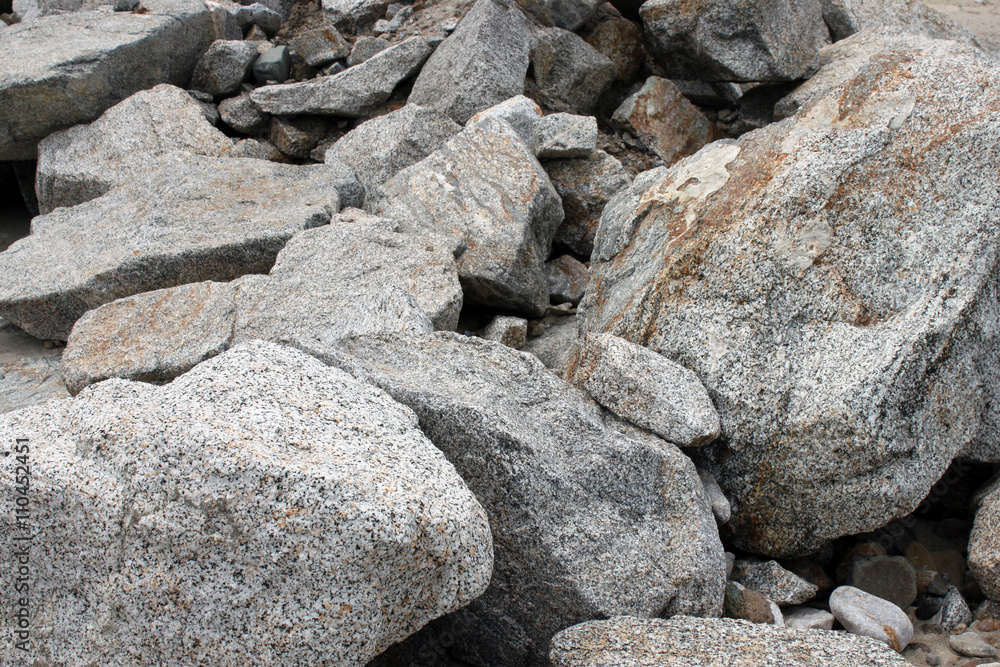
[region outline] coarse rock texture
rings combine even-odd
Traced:
[[[459,272],[467,302],[534,315],[544,314],[549,302],[544,262],[550,253],[553,235],[563,218],[560,198],[530,149],[507,123],[498,119],[487,119],[468,126],[429,157],[397,174],[381,190],[383,198],[371,206],[379,214],[396,221],[407,231],[452,235],[460,239]]]
[[[978,632],[972,631],[967,631],[959,634],[952,634],[948,638],[950,646],[958,653],[965,656],[986,658],[995,656],[997,652],[995,648],[982,637]]]
[[[336,29],[328,26],[303,32],[290,42],[290,47],[302,57],[308,66],[315,67],[321,67],[339,59],[347,58],[351,51],[351,47]]]
[[[82,12],[47,16],[14,25],[4,31],[3,58],[0,62],[0,160],[35,159],[38,142],[53,132],[96,119],[107,109],[136,92],[163,83],[185,85],[198,59],[214,40],[223,36],[214,12],[201,0],[144,0],[145,13],[115,12]]]
[[[370,198],[379,187],[400,171],[420,161],[439,148],[450,138],[461,130],[460,126],[442,113],[413,104],[409,104],[400,109],[364,122],[336,142],[326,153],[326,159],[335,158],[352,168]]]
[[[444,113],[462,125],[473,115],[523,92],[525,75],[528,69],[531,38],[525,17],[513,0],[478,0],[456,29],[434,52],[415,81],[408,102],[432,108]]]
[[[227,96],[239,92],[242,82],[249,78],[255,61],[259,54],[255,43],[243,40],[216,40],[199,60],[192,75],[191,84],[192,89],[203,91],[214,96]]]
[[[36,340],[0,318],[0,413],[12,411],[69,395],[62,381],[60,357],[62,349],[51,349],[44,347],[41,341]]]
[[[269,127],[270,116],[261,112],[251,100],[249,93],[244,92],[237,96],[223,100],[218,104],[218,109],[222,122],[237,132],[252,135],[260,133]]]
[[[610,59],[615,68],[615,80],[622,82],[630,82],[646,59],[642,28],[635,23],[617,15],[607,15],[586,35],[586,42]]]
[[[602,4],[602,0],[517,0],[518,4],[538,20],[543,25],[559,27],[570,31],[574,31],[581,27],[585,22],[595,14]]]
[[[529,338],[523,350],[535,356],[541,363],[561,377],[564,376],[565,370],[571,356],[575,350],[578,339],[578,330],[577,315],[566,317],[547,317],[542,320]]]
[[[683,96],[677,86],[667,79],[654,76],[648,78],[641,89],[626,99],[613,114],[612,121],[622,128],[629,131],[648,149],[660,157],[668,166],[682,157],[693,154],[714,138],[711,124],[701,112]]]
[[[761,0],[754,2],[733,2],[729,0],[704,0],[694,3],[683,0],[648,0],[642,6],[640,13],[653,53],[669,78],[730,82],[789,81],[809,77],[818,67],[817,51],[829,40],[819,0]]]
[[[288,156],[302,159],[310,157],[311,153],[325,137],[329,129],[327,119],[315,116],[292,117],[273,117],[271,120],[269,138],[279,151]]]
[[[782,609],[784,622],[786,627],[797,629],[812,629],[832,631],[835,620],[835,616],[831,613],[825,610],[804,606],[793,606]]]
[[[484,331],[484,339],[495,341],[514,349],[520,349],[525,346],[527,335],[527,321],[522,318],[507,316],[496,316]]]
[[[912,639],[914,631],[912,624],[906,613],[893,603],[849,586],[840,586],[832,592],[829,600],[830,610],[847,631],[855,635],[871,637],[884,643],[896,651],[902,651]]]
[[[417,72],[434,49],[423,37],[413,36],[361,63],[332,76],[321,77],[305,82],[263,86],[251,92],[251,99],[262,111],[272,114],[308,114],[356,117],[365,115],[387,100],[397,85]]]
[[[881,32],[863,33],[835,45],[845,54],[881,51],[875,58],[857,58],[855,76],[845,76],[843,64],[832,68],[833,87],[822,71],[803,87],[818,90],[794,117],[732,141],[717,141],[671,169],[648,172],[606,206],[591,268],[592,282],[580,308],[587,314],[583,330],[612,333],[644,345],[690,368],[705,385],[722,419],[723,444],[696,454],[700,465],[713,472],[737,508],[728,528],[735,545],[762,555],[787,556],[810,552],[834,537],[872,530],[914,509],[963,447],[998,441],[996,297],[1000,194],[994,176],[1000,153],[1000,65],[987,55],[959,43]]]
[[[559,28],[541,29],[536,35],[531,54],[532,67],[535,80],[541,90],[548,95],[566,104],[575,112],[588,114],[592,112],[615,78],[615,67],[611,60],[602,54],[576,34]]]
[[[259,341],[228,351],[162,388],[115,379],[69,399],[0,416],[0,484],[5,490],[0,522],[5,535],[14,534],[15,438],[28,438],[32,473],[32,521],[46,528],[31,543],[38,574],[30,590],[31,624],[48,630],[32,636],[31,653],[59,663],[134,666],[154,664],[328,664],[361,666],[390,644],[478,596],[491,578],[492,544],[486,514],[451,465],[420,431],[414,414],[378,390],[297,351]],[[13,596],[5,596],[0,609],[9,618],[13,613]]]
[[[845,583],[859,589],[893,603],[905,611],[913,604],[917,596],[916,576],[913,566],[907,559],[901,556],[886,556],[878,555],[854,559],[850,564]]]
[[[723,613],[725,617],[744,620],[755,623],[777,625],[779,620],[784,623],[779,608],[771,601],[758,592],[748,588],[737,582],[727,580],[725,592]]]
[[[553,158],[576,158],[587,157],[595,151],[598,132],[596,118],[589,116],[582,116],[565,113],[556,113],[543,117],[536,126],[532,144],[538,159]]]
[[[344,30],[353,33],[383,17],[392,0],[322,0],[322,10],[325,20],[340,30]]]
[[[643,619],[628,617],[618,617],[579,624],[562,631],[553,639],[550,659],[553,667],[720,667],[739,665],[799,667],[909,667],[909,663],[882,644],[868,638],[817,630],[794,630],[740,620],[679,617],[668,619]]]
[[[675,444],[688,447],[705,445],[716,439],[720,432],[719,417],[704,386],[694,373],[677,363],[635,343],[610,334],[586,334],[583,338],[579,353],[567,370],[567,379],[587,391],[593,398],[620,417],[650,431]]]
[[[207,121],[198,103],[184,90],[168,84],[161,84],[147,91],[137,93],[107,110],[90,125],[79,125],[51,135],[39,143],[36,188],[41,213],[48,213],[60,206],[72,206],[101,196],[117,185],[130,181],[147,168],[152,158],[175,150],[216,157],[227,156],[234,143]]]
[[[589,271],[586,265],[569,255],[564,255],[546,263],[550,299],[553,304],[570,303],[574,305],[578,304],[586,290],[589,279]]]
[[[774,560],[764,561],[757,559],[736,559],[730,579],[760,593],[778,605],[791,605],[804,603],[816,596],[818,588],[795,574],[785,569]]]
[[[724,558],[714,521],[694,466],[674,446],[618,421],[576,389],[549,372],[536,359],[494,342],[447,333],[419,336],[374,336],[342,340],[344,353],[330,360],[360,378],[375,384],[417,412],[422,429],[451,460],[487,511],[494,537],[496,563],[491,586],[484,595],[435,629],[451,635],[453,658],[480,665],[544,665],[550,636],[571,624],[606,615],[719,614],[724,584]]]
[[[378,53],[390,47],[391,43],[384,39],[378,37],[364,36],[358,38],[354,44],[347,59],[347,65],[350,67],[361,63],[369,59]]]
[[[948,39],[961,41],[976,45],[975,37],[948,16],[930,7],[920,0],[820,0],[824,19],[834,39],[840,40],[861,31],[882,27],[898,27],[906,32],[938,39]]]
[[[72,12],[95,10],[102,6],[115,4],[114,0],[14,0],[7,6],[12,6],[14,12],[22,22],[32,20],[42,16]]]
[[[255,61],[253,67],[253,74],[256,81],[260,84],[267,84],[282,83],[288,79],[291,73],[292,61],[290,50],[287,46],[278,46],[265,49]]]
[[[257,160],[216,158],[174,153],[155,159],[148,170],[135,174],[132,179],[98,198],[71,208],[61,208],[33,220],[32,233],[0,254],[0,315],[30,334],[43,339],[66,340],[74,322],[88,310],[123,297],[165,287],[206,280],[229,280],[244,274],[266,272],[285,243],[297,231],[326,224],[343,204],[358,204],[361,188],[344,165],[291,166]]]
[[[491,119],[498,119],[507,122],[524,142],[529,145],[533,143],[537,127],[543,116],[542,111],[538,104],[524,95],[518,95],[476,114],[469,119],[468,123],[472,124]]]
[[[594,240],[604,207],[613,196],[631,184],[631,180],[620,162],[604,151],[598,150],[587,158],[546,161],[543,165],[562,200],[565,217],[563,222],[557,230],[554,241],[584,257],[589,257],[592,253]]]
[[[969,541],[968,564],[977,582],[986,596],[995,601],[1000,601],[1000,489],[997,489],[982,499],[976,513],[973,529]]]

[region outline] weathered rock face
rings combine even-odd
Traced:
[[[976,514],[974,525],[969,543],[968,564],[977,582],[985,594],[994,601],[1000,601],[1000,494],[995,491],[983,499]]]
[[[264,86],[250,93],[251,100],[263,111],[272,114],[309,114],[354,117],[362,116],[387,100],[397,85],[417,72],[431,53],[433,49],[423,37],[415,36],[383,51],[362,63],[333,76],[322,77],[306,82]]]
[[[518,95],[476,114],[470,118],[467,124],[473,124],[490,119],[502,120],[510,125],[524,142],[529,145],[533,144],[538,126],[543,118],[541,107],[532,100],[523,95]]]
[[[766,0],[755,2],[731,2],[727,0],[701,0],[692,3],[681,0],[648,0],[642,6],[640,13],[653,52],[669,78],[709,81],[788,81],[807,77],[818,68],[817,52],[829,40],[819,0]]]
[[[602,3],[598,0],[517,0],[518,4],[540,21],[543,25],[554,26],[571,31],[577,30],[596,12]]]
[[[440,45],[417,77],[407,101],[443,112],[457,122],[463,124],[474,114],[522,93],[529,61],[530,39],[526,20],[518,7],[509,0],[478,0],[453,33]]]
[[[199,60],[192,75],[191,85],[193,89],[219,96],[231,95],[238,92],[242,83],[251,75],[254,62],[259,54],[255,43],[244,40],[216,40]]]
[[[591,116],[582,116],[565,113],[556,113],[545,116],[537,123],[532,140],[533,151],[539,159],[587,157],[595,151],[598,132],[596,119]]]
[[[373,23],[378,19],[384,16],[390,0],[322,0],[322,8],[324,16],[327,22],[332,24],[338,29],[353,32],[366,25]]]
[[[171,151],[184,151],[196,154],[220,157],[227,155],[234,143],[208,122],[197,102],[183,90],[168,84],[162,84],[150,90],[137,93],[109,109],[91,124],[77,126],[51,135],[39,143],[36,183],[40,212],[47,213],[60,206],[72,206],[101,196],[117,185],[126,182],[148,167],[150,159]]]
[[[0,414],[39,404],[52,399],[68,397],[68,393],[62,381],[60,357],[61,350],[43,348],[41,343],[0,318]]]
[[[4,34],[4,57],[0,65],[0,160],[34,159],[39,141],[53,132],[96,119],[102,112],[134,93],[162,83],[185,85],[199,57],[219,35],[212,11],[199,0],[149,0],[143,4],[148,11],[142,15],[125,12],[82,12],[43,17],[11,26]]]
[[[591,113],[616,76],[613,62],[574,33],[558,28],[551,28],[537,32],[531,54],[532,65],[536,82],[543,92],[566,104],[575,111],[581,113]]]
[[[331,361],[375,384],[416,412],[423,430],[457,467],[489,514],[496,552],[495,572],[489,590],[470,606],[437,624],[435,632],[450,632],[455,658],[479,665],[544,664],[549,640],[556,631],[581,620],[622,613],[647,616],[663,613],[719,614],[724,584],[724,558],[712,515],[693,464],[672,445],[628,426],[604,412],[583,394],[548,371],[534,358],[493,342],[447,333],[424,336],[362,337],[343,341],[344,353]],[[614,554],[614,567],[608,567],[608,554]]]
[[[666,619],[617,618],[587,622],[564,630],[555,637],[550,655],[553,667],[689,667],[693,665],[713,666],[727,664],[766,665],[779,664],[785,667],[810,667],[821,664],[830,667],[906,667],[909,663],[886,646],[869,638],[817,630],[793,630],[739,620],[678,617]]]
[[[950,39],[975,44],[976,40],[971,33],[960,26],[948,16],[928,6],[919,0],[821,0],[823,17],[834,39],[840,40],[863,30],[885,27],[898,27],[907,32],[938,39]]]
[[[548,288],[544,265],[551,248],[552,238],[563,217],[559,196],[529,148],[505,121],[488,119],[470,125],[430,156],[399,173],[382,188],[382,197],[374,207],[379,214],[396,221],[407,231],[451,235],[460,239],[463,245],[459,259],[459,273],[467,301],[537,315],[543,314],[548,306]]]
[[[206,362],[164,388],[113,379],[70,400],[0,416],[0,445],[8,455],[19,437],[28,439],[32,472],[32,524],[34,561],[41,569],[31,588],[32,625],[50,628],[44,637],[33,636],[32,653],[70,664],[259,663],[262,656],[281,664],[362,665],[389,644],[406,637],[434,618],[466,604],[484,590],[490,578],[493,547],[485,513],[450,463],[419,430],[413,413],[379,391],[292,349],[255,341]],[[20,532],[13,518],[16,454],[0,462],[0,481],[6,496],[0,522],[6,536]],[[13,598],[7,595],[0,608],[10,617]]]
[[[588,158],[547,161],[544,166],[554,186],[562,199],[565,216],[564,220],[556,232],[555,241],[564,245],[582,256],[589,257],[593,249],[594,238],[606,203],[617,193],[631,183],[627,173],[619,161],[603,151],[598,150]]]
[[[646,173],[606,206],[592,266],[592,282],[584,299],[585,330],[613,333],[648,347],[690,368],[705,384],[719,412],[726,443],[696,454],[736,502],[731,534],[734,543],[753,552],[775,556],[806,552],[837,536],[871,530],[915,508],[957,453],[974,442],[996,442],[996,371],[989,367],[998,346],[995,322],[998,240],[995,212],[1000,204],[995,178],[1000,131],[994,108],[1000,103],[1000,68],[989,56],[957,43],[875,32],[849,38],[841,48],[858,54],[853,77],[834,67],[829,87],[825,68],[804,88],[818,90],[794,117],[734,141],[715,142],[673,168]],[[870,59],[863,54],[877,47],[883,54]]]
[[[345,167],[332,165],[292,166],[256,160],[231,160],[176,153],[157,158],[148,169],[101,197],[72,208],[62,208],[34,219],[32,233],[0,255],[0,315],[38,338],[65,340],[74,322],[88,310],[123,297],[165,287],[206,280],[229,280],[244,274],[266,272],[285,243],[296,231],[326,224],[343,204],[358,204],[361,187]]]

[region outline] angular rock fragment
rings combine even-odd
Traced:
[[[215,96],[226,96],[239,92],[241,84],[250,76],[255,61],[259,55],[255,43],[243,40],[216,40],[197,63],[192,76],[191,87]]]
[[[774,603],[757,591],[748,588],[737,582],[727,580],[725,592],[723,615],[728,618],[745,620],[754,623],[772,625],[783,625],[783,618],[778,607]]]
[[[251,99],[263,112],[282,115],[310,114],[355,117],[364,115],[387,100],[397,85],[418,71],[433,49],[423,37],[415,36],[383,51],[362,63],[335,75],[298,83],[265,86],[252,92]]]
[[[171,151],[184,151],[194,154],[221,157],[227,155],[234,143],[206,120],[198,103],[184,91],[172,85],[162,84],[150,90],[137,93],[109,109],[91,124],[78,126],[50,135],[39,144],[36,184],[40,213],[48,213],[58,207],[69,207],[101,196],[116,186],[134,179],[137,173],[146,170],[151,159]]]
[[[835,619],[833,614],[824,610],[806,606],[791,606],[782,610],[786,627],[797,629],[817,629],[821,630],[832,631]]]
[[[855,559],[850,566],[846,583],[865,592],[894,603],[905,612],[916,599],[917,595],[915,572],[913,566],[907,559],[900,556],[883,556],[879,555]]]
[[[258,133],[269,127],[269,116],[263,113],[253,104],[248,93],[243,93],[238,96],[223,100],[218,104],[218,109],[222,122],[238,132],[250,135]]]
[[[467,302],[536,315],[542,315],[548,307],[548,289],[544,263],[550,251],[552,238],[563,216],[559,197],[529,148],[505,121],[488,119],[468,126],[429,157],[397,174],[382,189],[383,197],[374,207],[380,215],[399,222],[403,229],[419,233],[446,234],[460,239],[459,272]]]
[[[325,119],[317,117],[304,117],[290,118],[274,117],[271,121],[269,137],[273,144],[285,155],[298,158],[308,158],[313,150],[326,135],[329,128]]]
[[[583,339],[579,356],[568,369],[568,379],[585,390],[599,402],[622,418],[651,431],[673,443],[688,447],[705,445],[717,438],[720,432],[719,417],[706,390],[696,375],[686,368],[639,345],[610,334],[586,334]]]
[[[1000,158],[1000,125],[994,111],[1000,100],[1000,68],[995,59],[958,43],[875,31],[854,36],[831,47],[846,60],[832,61],[797,94],[804,100],[796,116],[733,141],[717,141],[670,169],[648,172],[606,206],[591,268],[592,281],[581,307],[587,318],[584,330],[612,333],[648,347],[692,369],[705,385],[721,417],[725,443],[695,455],[701,465],[712,472],[734,502],[734,518],[727,526],[736,545],[761,555],[790,556],[810,552],[831,538],[875,529],[914,510],[958,453],[977,444],[996,451],[998,403],[996,304],[1000,234],[994,213],[1000,201],[991,170]]]
[[[704,486],[706,495],[708,498],[714,515],[718,524],[722,525],[728,522],[731,517],[731,505],[715,478],[709,472],[699,468],[697,470],[700,478]],[[727,579],[729,579],[732,572],[732,568],[734,563],[730,563],[727,558]]]
[[[586,265],[568,255],[564,255],[546,263],[550,298],[551,302],[556,304],[565,303],[578,304],[582,298],[585,292],[589,278],[589,271]]]
[[[493,342],[446,333],[422,336],[373,336],[342,340],[343,353],[330,360],[383,389],[416,412],[424,431],[456,466],[487,510],[494,537],[496,564],[490,588],[481,598],[427,632],[449,632],[454,658],[475,664],[543,664],[550,637],[573,620],[622,613],[644,616],[679,613],[718,614],[721,608],[725,561],[712,515],[693,465],[674,446],[626,425],[605,413],[586,396],[545,369],[536,359]],[[609,568],[608,554],[614,554],[614,566]]]
[[[648,79],[640,90],[625,100],[612,117],[613,122],[632,133],[647,148],[659,156],[668,166],[682,157],[692,154],[713,139],[712,128],[707,118],[683,96],[678,88],[669,80],[654,76]]]
[[[507,316],[498,316],[486,327],[484,338],[497,342],[517,350],[524,347],[527,337],[527,321],[522,318]]]
[[[31,624],[50,623],[48,632],[32,638],[32,650],[65,664],[113,664],[125,667],[196,660],[205,664],[258,663],[264,654],[283,664],[332,664],[361,667],[385,647],[477,597],[489,582],[493,550],[487,517],[454,468],[419,430],[413,413],[378,390],[297,351],[258,341],[226,352],[162,388],[114,379],[67,400],[0,416],[0,447],[9,455],[18,437],[31,444],[32,518],[46,529],[35,536],[31,549],[46,571],[30,588]],[[18,531],[13,519],[16,455],[0,459],[0,481],[6,498],[0,522],[6,536]],[[13,615],[13,598],[0,602],[2,613]],[[91,630],[95,618],[108,619],[97,636]]]
[[[669,78],[730,82],[765,81],[789,81],[808,77],[818,69],[817,51],[829,40],[819,0],[764,0],[753,2],[732,2],[728,0],[706,0],[697,4],[678,0],[648,0],[642,6],[640,13],[653,52]]]
[[[290,42],[291,48],[301,56],[310,67],[321,67],[336,60],[346,58],[351,51],[350,46],[334,27],[325,27],[303,32]]]
[[[145,0],[146,13],[83,12],[41,17],[33,21],[15,24],[5,31],[3,49],[5,56],[0,62],[0,160],[35,159],[37,142],[50,134],[77,124],[93,121],[107,109],[136,92],[164,82],[182,86],[188,80],[199,57],[219,35],[211,10],[200,0]]]
[[[518,4],[539,21],[542,25],[553,26],[570,31],[574,31],[581,27],[589,18],[595,14],[602,4],[601,0],[517,0]]]
[[[260,2],[243,4],[229,4],[225,5],[230,12],[233,20],[241,31],[245,31],[252,27],[258,27],[269,35],[273,35],[280,30],[283,19],[282,14]]]
[[[596,118],[589,116],[580,116],[564,113],[556,113],[544,117],[538,122],[533,139],[534,154],[540,159],[551,158],[574,158],[585,157],[593,153],[596,148],[597,130]]]
[[[358,204],[361,187],[345,167],[330,165],[294,166],[255,160],[230,160],[175,153],[156,158],[147,170],[98,198],[72,208],[60,208],[33,221],[33,232],[0,255],[0,315],[30,334],[43,339],[66,340],[74,322],[88,310],[123,297],[165,287],[206,280],[228,280],[244,274],[266,272],[285,243],[296,231],[326,224],[342,204]]]
[[[981,500],[979,508],[976,513],[974,524],[969,543],[969,555],[968,564],[977,583],[988,598],[996,601],[1000,600],[1000,495],[995,491]]]
[[[350,67],[357,65],[369,59],[378,53],[392,46],[387,40],[376,37],[364,36],[357,39],[353,46],[347,59],[347,65]]]
[[[604,207],[612,197],[631,183],[627,173],[619,161],[603,151],[598,150],[586,158],[548,161],[543,165],[557,191],[562,199],[565,219],[558,229],[554,241],[587,258],[592,254],[594,240]]]
[[[42,346],[42,342],[34,339],[0,318],[0,414],[43,403],[52,399],[65,398],[68,394],[62,380],[60,359],[62,350],[58,348],[50,349]]]
[[[536,327],[524,346],[523,351],[531,354],[550,370],[563,377],[568,362],[576,348],[578,337],[578,327],[576,314],[568,317],[545,317]]]
[[[781,567],[776,561],[753,559],[736,559],[730,579],[763,595],[780,606],[800,604],[808,601],[817,595],[818,588],[795,574]]]
[[[523,95],[518,95],[478,113],[471,117],[467,124],[480,122],[492,118],[503,120],[509,124],[526,144],[531,145],[534,139],[537,127],[543,116],[541,108],[534,101]]]
[[[571,627],[555,636],[549,656],[553,667],[690,667],[694,665],[744,664],[749,665],[775,664],[784,667],[907,667],[908,662],[888,648],[872,639],[818,630],[792,630],[738,620],[679,617],[668,619],[646,619],[619,617],[606,620],[592,621]]]
[[[861,31],[883,27],[897,27],[906,32],[938,39],[948,39],[960,41],[973,45],[979,45],[974,36],[945,14],[932,8],[919,0],[821,0],[823,17],[834,39],[840,40]]]
[[[593,111],[601,97],[614,80],[615,66],[610,60],[574,33],[558,28],[550,28],[538,32],[531,53],[531,57],[535,81],[543,92],[567,104],[578,113],[587,114]]]
[[[530,38],[526,21],[519,8],[511,0],[478,0],[456,29],[435,51],[415,81],[408,102],[442,111],[457,122],[463,124],[474,114],[522,93],[529,60]]]
[[[384,16],[391,0],[322,0],[322,10],[326,22],[334,26],[339,30],[344,30],[352,33]]]
[[[849,586],[842,586],[832,591],[829,602],[831,611],[848,632],[857,635],[871,637],[886,644],[896,651],[902,651],[913,638],[913,626],[906,613],[893,603]]]
[[[612,16],[598,23],[586,38],[587,42],[611,61],[615,69],[615,80],[625,83],[630,82],[646,59],[642,28],[635,23],[619,16]]]

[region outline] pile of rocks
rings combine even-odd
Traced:
[[[0,26],[0,185],[36,213],[29,234],[0,251],[0,524],[7,535],[33,534],[28,597],[0,596],[0,614],[27,608],[28,651],[4,645],[3,664],[198,664],[501,667],[528,665],[986,665],[1000,645],[1000,483],[990,481],[1000,459],[1000,63],[972,35],[916,0],[702,0],[412,0],[15,0]]]

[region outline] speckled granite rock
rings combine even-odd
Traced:
[[[436,50],[417,77],[408,101],[441,111],[459,123],[464,123],[474,114],[522,93],[529,61],[530,39],[527,23],[520,9],[510,0],[478,0],[456,29]]]
[[[849,633],[873,638],[884,643],[896,651],[901,651],[913,638],[914,627],[906,614],[895,604],[850,586],[842,586],[832,591],[829,602],[831,611]]]
[[[980,501],[969,542],[968,565],[982,590],[991,600],[1000,601],[1000,486]]]
[[[959,590],[953,585],[947,586],[947,592],[941,603],[941,614],[940,627],[944,633],[949,633],[956,629],[959,625],[968,625],[972,623],[973,616],[967,602]]]
[[[587,266],[569,255],[564,255],[546,263],[550,299],[554,304],[569,303],[575,305],[579,303],[587,287],[589,279],[589,271]]]
[[[174,153],[154,159],[149,168],[103,196],[72,208],[58,209],[33,221],[33,233],[0,254],[0,315],[37,338],[66,340],[74,322],[86,311],[119,298],[174,285],[205,280],[228,280],[244,274],[267,271],[286,242],[296,231],[326,224],[343,203],[356,203],[361,189],[348,169],[331,165],[291,166],[256,160],[233,160]]]
[[[33,159],[36,155],[36,143],[53,132],[94,120],[107,109],[134,93],[164,82],[182,86],[190,76],[198,59],[214,40],[223,36],[218,19],[204,2],[197,0],[143,0],[147,13],[113,12],[81,12],[48,16],[13,25],[4,32],[4,57],[0,62],[0,160]]]
[[[525,346],[527,335],[527,321],[522,318],[507,316],[498,316],[493,319],[484,332],[484,338],[498,342],[514,349],[520,349]]]
[[[543,315],[549,303],[544,263],[550,251],[553,236],[563,217],[559,196],[529,148],[506,122],[496,119],[487,119],[470,125],[430,156],[397,174],[382,189],[383,198],[373,207],[377,213],[398,222],[403,229],[417,233],[447,234],[461,239],[459,273],[467,301],[531,315]]]
[[[841,64],[826,68],[803,87],[819,91],[790,119],[732,141],[717,141],[670,169],[649,171],[605,207],[591,268],[592,282],[581,305],[587,331],[611,333],[635,341],[690,368],[705,385],[720,415],[726,443],[694,455],[715,475],[737,508],[729,525],[733,543],[761,555],[789,556],[810,552],[831,538],[874,529],[915,509],[957,454],[976,442],[997,443],[998,331],[995,326],[1000,232],[994,217],[1000,199],[991,170],[1000,158],[1000,84],[1000,66],[989,56],[957,43],[873,31],[838,42],[843,54],[882,52],[874,58],[858,57],[852,77]]]
[[[783,619],[779,608],[771,601],[755,590],[749,589],[737,582],[727,581],[725,591],[723,611],[724,616],[728,618],[745,620],[754,623],[773,625],[777,625],[780,617],[782,624]]]
[[[567,378],[585,390],[599,402],[617,415],[676,444],[689,447],[705,445],[718,437],[720,430],[718,415],[706,390],[696,375],[686,368],[644,347],[610,334],[585,334],[578,357],[569,365]]]
[[[721,610],[725,562],[714,521],[694,466],[674,446],[622,423],[599,408],[579,390],[562,381],[530,356],[493,342],[446,333],[423,336],[374,336],[343,340],[344,354],[331,361],[380,387],[417,412],[422,429],[451,460],[487,510],[495,541],[496,565],[489,591],[428,634],[429,643],[448,632],[454,658],[475,664],[543,664],[550,636],[568,625],[588,618],[625,613],[644,616],[679,613],[718,614]]]
[[[532,354],[544,365],[561,377],[564,376],[566,367],[578,343],[578,329],[577,316],[573,315],[569,317],[544,318],[527,342],[522,351]]]
[[[975,37],[949,17],[918,0],[820,0],[824,19],[828,26],[834,39],[839,40],[861,31],[885,26],[898,27],[908,32],[933,38],[963,41],[967,43],[976,44]]]
[[[706,495],[709,500],[712,511],[719,525],[727,523],[731,517],[731,504],[712,474],[707,471],[699,468],[697,470],[704,487]],[[727,579],[730,577],[733,563],[730,563],[727,557]]]
[[[218,104],[218,109],[222,122],[238,132],[253,135],[264,131],[269,125],[270,117],[259,110],[250,99],[250,94],[244,92],[237,96],[223,100]]]
[[[913,604],[917,597],[915,570],[910,562],[902,556],[883,556],[879,555],[853,559],[848,569],[848,577],[844,583],[886,600],[892,602],[905,611]]]
[[[354,117],[363,116],[387,100],[397,85],[418,71],[433,50],[424,37],[415,36],[379,53],[362,63],[333,76],[321,77],[305,82],[263,86],[250,93],[251,100],[263,111],[272,114],[309,114]]]
[[[784,620],[786,627],[797,629],[814,629],[832,631],[835,620],[835,616],[831,613],[822,609],[818,609],[806,606],[791,606],[782,610]]]
[[[581,27],[590,17],[594,15],[602,4],[600,0],[517,0],[518,4],[537,19],[543,25],[553,25],[570,31],[574,31]]]
[[[778,605],[789,605],[800,604],[814,598],[819,588],[782,567],[774,560],[765,561],[757,559],[736,559],[730,579],[760,593]]]
[[[15,438],[29,438],[32,473],[32,522],[46,529],[34,538],[32,552],[39,573],[30,591],[31,624],[49,629],[32,638],[32,653],[70,664],[260,664],[263,657],[277,664],[329,664],[361,666],[386,646],[478,596],[490,579],[493,548],[485,513],[451,465],[420,431],[414,414],[379,391],[292,349],[259,342],[229,350],[162,388],[114,379],[67,400],[0,416],[0,448],[10,453]],[[0,523],[6,536],[13,533],[15,455],[0,459],[0,483],[5,490]],[[12,596],[0,602],[1,613],[12,615]]]
[[[532,142],[535,154],[539,159],[552,158],[576,158],[587,157],[595,151],[598,131],[596,120],[593,116],[582,116],[565,113],[555,113],[544,117],[537,124]]]
[[[654,76],[648,78],[642,88],[624,101],[614,113],[612,119],[615,124],[631,133],[647,148],[659,156],[668,166],[682,157],[692,154],[713,139],[712,127],[706,116],[685,98],[677,87],[669,80]]]
[[[467,124],[477,123],[490,119],[499,119],[508,123],[526,144],[531,145],[535,136],[536,129],[543,116],[541,108],[534,101],[523,95],[518,95],[479,112],[470,118]]]
[[[145,170],[151,158],[172,151],[182,151],[221,158],[229,153],[234,142],[206,121],[199,104],[184,90],[168,84],[161,84],[147,91],[137,93],[109,109],[90,125],[79,125],[51,135],[39,143],[36,188],[41,213],[47,213],[60,206],[71,206],[99,197],[117,185],[133,179],[137,172]]]
[[[716,667],[738,665],[797,667],[908,667],[909,663],[881,644],[872,639],[818,630],[792,630],[738,620],[677,617],[670,619],[645,619],[618,617],[613,619],[588,622],[563,630],[553,640],[550,656],[553,667]]]
[[[325,27],[305,31],[295,37],[290,43],[290,47],[302,57],[308,66],[315,67],[322,67],[336,60],[345,58],[351,53],[351,46],[334,27]]]
[[[43,403],[53,399],[64,398],[69,395],[62,381],[60,356],[63,350],[56,348],[51,349],[44,347],[42,342],[29,336],[4,320],[0,317],[0,414]]]
[[[817,52],[829,40],[819,0],[767,0],[736,4],[727,0],[705,0],[696,4],[677,0],[648,0],[642,6],[640,13],[653,52],[669,78],[709,81],[790,81],[807,77],[818,68]]]
[[[576,34],[559,28],[551,28],[537,31],[531,54],[532,68],[536,83],[543,92],[566,104],[576,113],[590,114],[615,78],[615,67],[611,61]]]
[[[372,24],[378,19],[384,17],[387,8],[392,0],[321,0],[322,10],[325,20],[340,30],[345,30],[349,32],[354,32],[363,27]]]
[[[206,92],[214,96],[228,96],[238,92],[243,82],[251,75],[254,62],[259,54],[255,43],[244,40],[216,40],[199,60],[192,75],[191,84],[192,89]]]

